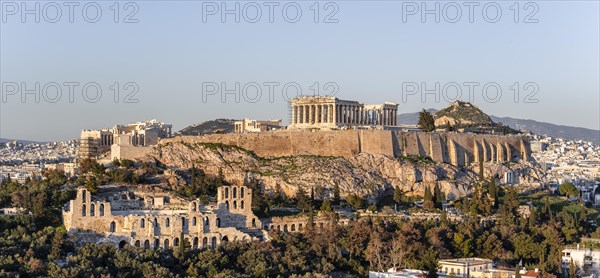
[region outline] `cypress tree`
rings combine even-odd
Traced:
[[[433,196],[434,204],[436,208],[441,209],[442,207],[443,198],[443,194],[440,189],[439,184],[436,184],[434,187],[434,191]]]
[[[422,109],[422,110],[419,114],[418,127],[423,130],[427,131],[431,131],[435,130],[435,121],[433,117],[430,112],[429,112],[424,109]]]
[[[484,181],[484,175],[483,162],[484,161],[480,160],[479,165],[479,181],[482,182]]]

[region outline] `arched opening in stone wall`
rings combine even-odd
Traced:
[[[115,232],[116,228],[116,224],[113,220],[109,225],[109,232]]]
[[[186,221],[185,217],[182,217],[181,219],[182,227],[184,227],[186,222]]]
[[[225,198],[229,198],[229,188],[227,187],[225,187]]]
[[[166,239],[164,241],[163,247],[164,245],[164,248],[169,248],[169,241],[170,240]]]
[[[82,207],[82,216],[85,217],[86,215],[86,210],[87,208],[85,204],[83,204]]]
[[[244,200],[241,200],[240,205],[240,209],[244,209]]]
[[[216,237],[212,237],[211,242],[211,246],[212,248],[216,248],[217,246],[217,239]]]
[[[302,228],[302,223],[299,223],[298,228],[299,231],[301,231],[303,227]]]
[[[84,203],[86,200],[86,195],[87,191],[85,190],[82,191],[82,197]]]
[[[209,226],[210,226],[209,218],[207,217],[205,217],[205,219],[204,223],[205,221],[204,225]]]
[[[251,226],[254,228],[256,228],[256,219],[254,218],[252,218]]]
[[[193,217],[192,220],[192,226],[196,226],[197,225],[197,221],[196,217]]]
[[[230,207],[229,205],[229,201],[224,202],[226,203],[226,208],[229,209]]]
[[[154,227],[158,227],[159,223],[158,225],[158,221],[156,217],[155,216],[153,223]]]
[[[99,209],[99,216],[102,216],[100,217],[104,216],[104,204],[100,204]]]
[[[95,216],[95,206],[96,205],[92,204],[90,206],[90,216]]]
[[[241,187],[240,190],[240,197],[242,197],[243,199],[244,193],[244,187]]]
[[[154,239],[154,248],[157,249],[160,247],[160,240],[158,239]]]
[[[179,242],[180,242],[179,238],[174,238],[173,244],[175,245],[173,246],[179,246]]]
[[[233,201],[233,208],[236,209],[237,209],[237,201]]]
[[[277,230],[280,231],[281,231],[280,225],[277,225]]]
[[[120,250],[121,249],[124,248],[127,244],[128,243],[124,240],[123,240],[121,241],[120,241],[118,246]]]
[[[227,236],[223,236],[225,237],[222,237],[221,241],[224,242],[228,242],[229,240]]]
[[[218,228],[221,227],[221,222],[220,218],[216,218],[216,224]]]
[[[149,249],[150,247],[150,241],[149,240],[145,240],[144,243],[144,247],[145,249]]]
[[[139,240],[136,240],[134,244],[135,247],[140,247],[140,243],[141,244]]]
[[[165,222],[165,226],[168,227],[170,226],[170,219],[168,218],[166,218]]]
[[[286,224],[284,224],[284,229],[283,227],[285,233],[286,232],[288,231],[288,225]]]
[[[192,202],[192,211],[195,212],[197,211],[197,204],[194,202]]]
[[[233,198],[237,198],[237,189],[235,186],[233,189]]]
[[[145,219],[142,218],[140,221],[140,228],[144,228],[145,226]]]
[[[193,248],[198,248],[198,241],[199,243],[198,237],[194,237],[193,242]]]
[[[202,247],[205,248],[207,247],[208,243],[208,238],[206,237],[204,237],[202,243]]]
[[[295,231],[295,224],[291,224],[290,230],[293,232]]]

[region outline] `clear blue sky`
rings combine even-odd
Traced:
[[[83,2],[74,8],[73,23],[68,22],[69,8],[60,1],[62,16],[56,24],[47,21],[54,19],[56,7],[40,2],[40,23],[36,23],[34,16],[25,14],[25,23],[21,22],[21,2],[2,2],[2,14],[7,22],[0,23],[0,59],[3,100],[0,107],[0,137],[48,141],[77,138],[81,129],[92,129],[154,118],[173,124],[176,131],[188,125],[215,118],[281,118],[288,122],[287,101],[282,97],[281,86],[276,88],[273,101],[269,101],[267,82],[298,83],[305,94],[312,94],[310,87],[315,83],[335,82],[339,88],[336,97],[368,103],[399,102],[399,113],[414,112],[424,108],[442,108],[449,104],[442,98],[438,103],[432,94],[423,103],[419,94],[403,97],[403,82],[426,83],[429,89],[454,82],[461,85],[464,100],[468,100],[466,82],[477,82],[481,85],[475,89],[474,102],[488,114],[600,129],[599,1],[537,1],[526,9],[521,1],[519,7],[519,23],[514,22],[514,2],[496,2],[503,13],[497,23],[489,23],[495,16],[493,7],[488,9],[488,17],[482,16],[483,1],[474,7],[473,23],[469,22],[469,8],[459,1],[462,13],[457,23],[448,22],[455,16],[455,7],[439,2],[442,15],[439,23],[429,14],[422,23],[420,13],[403,18],[403,11],[425,2],[369,1],[339,1],[325,9],[325,2],[320,2],[319,24],[314,22],[314,2],[297,2],[303,13],[297,23],[288,23],[294,16],[294,7],[288,7],[288,19],[282,15],[283,1],[274,6],[273,23],[269,22],[269,7],[260,1],[262,16],[257,23],[248,22],[243,16],[237,24],[233,15],[226,15],[226,23],[221,22],[220,13],[203,18],[203,1],[152,1],[134,2],[138,9],[133,18],[140,22],[126,24],[121,22],[133,9],[120,2],[119,24],[114,22],[113,1],[97,2],[103,13],[97,23],[87,23],[95,16],[93,7],[88,7],[88,18],[82,15]],[[218,95],[210,95],[203,101],[203,82],[225,82],[231,90],[237,81],[242,85],[257,82],[263,89],[262,97],[254,103],[241,100],[238,104],[230,94],[224,104]],[[43,100],[36,104],[33,95],[27,95],[26,103],[20,102],[21,93],[10,95],[11,84],[24,82],[32,90],[38,81],[41,87],[55,82],[62,85],[62,98],[54,103]],[[135,96],[139,103],[122,103],[129,90],[121,89],[119,103],[114,103],[114,95],[109,87],[114,83],[135,82],[140,89]],[[87,103],[82,96],[82,85],[95,81],[102,89],[102,96],[97,103]],[[482,99],[482,86],[493,81],[502,88],[502,97],[494,103]],[[524,97],[535,87],[522,88],[528,81],[537,84],[536,103],[524,103]],[[237,2],[251,20],[256,8],[247,2]],[[71,104],[65,82],[79,82]],[[322,23],[323,19],[336,8],[337,23]],[[521,88],[517,104],[511,87],[516,81]],[[536,23],[522,23],[535,8]],[[212,7],[223,2],[204,2],[205,11]],[[436,2],[426,2],[427,7],[433,8]],[[31,10],[35,2],[25,2]],[[54,89],[49,89],[49,97],[54,96]],[[231,9],[236,2],[228,1]]]

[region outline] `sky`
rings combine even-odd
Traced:
[[[289,123],[289,99],[299,95],[325,95],[372,104],[390,101],[399,104],[398,113],[416,112],[423,108],[443,108],[456,99],[472,102],[489,114],[600,130],[600,1],[480,1],[458,2],[436,1],[153,1],[100,1],[92,2],[1,1],[0,29],[0,137],[42,141],[77,139],[81,129],[95,129],[155,118],[174,125],[174,131],[204,121],[219,118],[281,119]]]

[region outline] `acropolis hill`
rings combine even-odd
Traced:
[[[376,199],[390,192],[391,188],[399,188],[409,195],[422,195],[427,186],[438,185],[451,200],[470,193],[472,184],[477,182],[479,170],[477,161],[484,161],[485,176],[512,177],[500,180],[502,184],[518,183],[524,185],[536,185],[542,173],[527,161],[529,154],[529,143],[520,136],[508,136],[450,133],[406,132],[379,130],[339,130],[334,131],[279,131],[245,134],[219,134],[200,136],[183,136],[161,140],[158,146],[148,154],[150,159],[172,169],[187,171],[193,167],[201,167],[206,174],[223,175],[226,180],[239,180],[256,179],[268,193],[279,189],[289,196],[294,196],[300,187],[309,192],[316,186],[321,186],[325,191],[325,196],[331,195],[336,184],[340,189],[342,196],[355,195]],[[165,175],[172,189],[187,185],[186,178],[175,171]]]
[[[189,181],[184,173],[197,166],[207,174],[223,175],[226,180],[243,180],[254,179],[263,185],[267,193],[280,189],[289,196],[293,196],[300,187],[308,192],[317,185],[331,192],[336,185],[340,188],[342,196],[350,194],[376,198],[389,193],[392,188],[400,188],[407,194],[422,194],[425,187],[437,185],[451,198],[463,196],[469,193],[479,174],[479,164],[483,163],[486,177],[494,176],[506,184],[534,185],[539,182],[539,170],[529,163],[530,145],[526,137],[515,135],[503,135],[451,132],[429,132],[404,130],[395,123],[397,104],[389,102],[370,105],[328,97],[303,97],[292,101],[292,123],[286,127],[278,127],[278,121],[261,121],[245,119],[235,123],[235,133],[169,137],[160,139],[155,147],[134,147],[120,153],[122,158],[130,159],[143,157],[171,168],[165,175],[166,182],[172,189],[187,185]],[[468,116],[482,113],[461,113],[460,122],[468,122]],[[475,109],[476,106],[452,104],[459,109]]]
[[[234,134],[218,134],[199,136],[184,136],[172,138],[160,139],[160,145],[177,142],[190,143],[219,143],[236,146],[249,150],[262,157],[278,157],[302,155],[337,156],[349,158],[362,153],[384,155],[394,157],[399,157],[411,155],[420,156],[429,156],[436,162],[447,163],[457,166],[465,166],[475,162],[502,162],[528,160],[530,155],[529,142],[519,135],[489,135],[437,132],[410,132],[383,130],[346,130],[324,131],[300,131],[278,131],[262,133]]]

